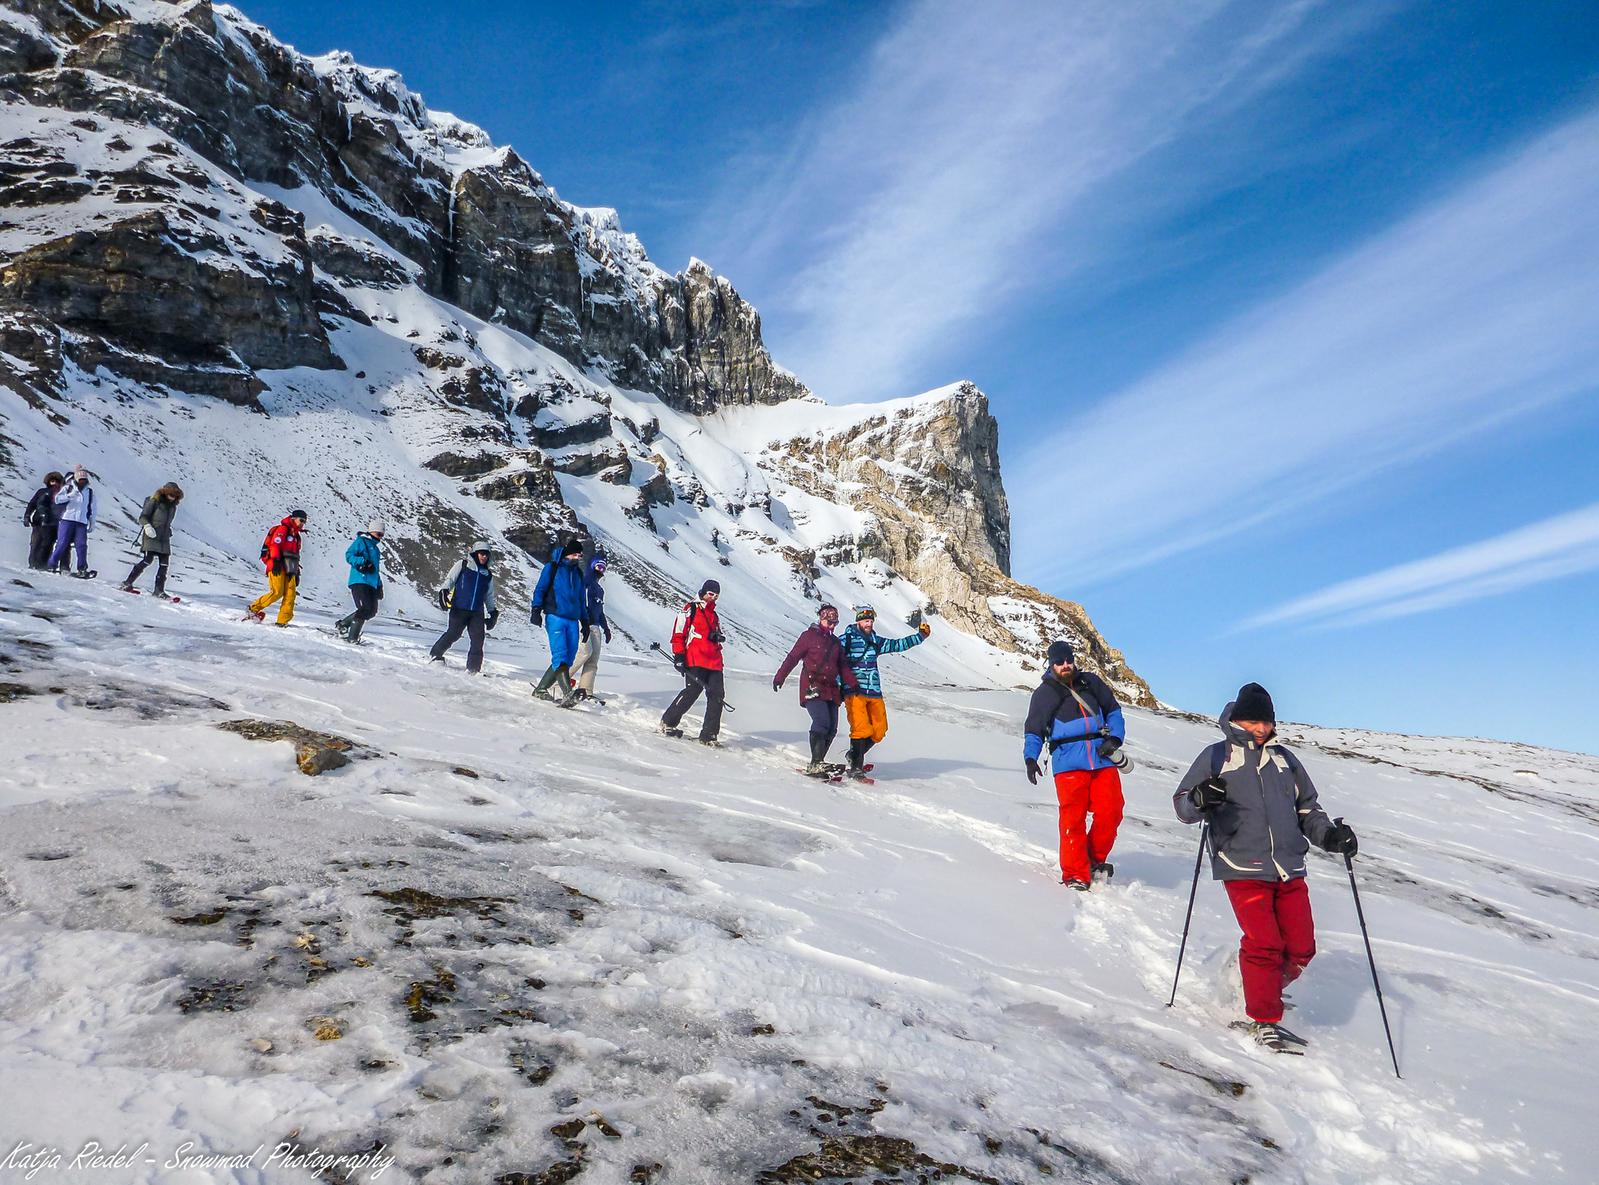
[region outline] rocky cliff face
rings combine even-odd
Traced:
[[[431,114],[393,73],[360,68],[345,55],[306,59],[237,16],[219,17],[207,0],[176,5],[152,0],[12,0],[21,21],[5,24],[0,59],[7,100],[91,115],[97,113],[153,128],[235,178],[292,189],[309,184],[356,223],[419,264],[418,284],[474,314],[520,330],[568,359],[601,369],[628,386],[657,393],[673,406],[702,413],[720,404],[776,402],[805,393],[800,382],[772,362],[761,340],[759,317],[728,283],[701,266],[671,277],[650,263],[635,239],[620,232],[610,211],[585,211],[564,203],[513,150],[495,150],[479,129]],[[115,224],[73,247],[77,254],[109,255],[168,271],[183,267],[165,256],[193,252],[194,246],[150,233],[131,255],[118,241],[141,231]],[[251,366],[318,365],[324,358],[297,322],[316,319],[304,269],[273,288],[273,302],[286,304],[283,336],[306,339],[306,355],[288,363],[270,355]],[[65,196],[55,162],[34,160],[7,178],[29,185],[27,200]],[[220,305],[243,328],[268,302]],[[44,285],[19,280],[6,291],[16,303],[33,303]],[[85,322],[101,332],[120,316]]]
[[[526,162],[467,123],[431,112],[393,73],[360,67],[347,56],[303,57],[235,13],[200,0],[4,0],[0,18],[0,384],[48,429],[27,446],[0,403],[0,464],[59,464],[64,454],[122,453],[136,472],[154,456],[178,474],[209,468],[244,486],[231,500],[303,503],[342,530],[375,509],[408,528],[390,533],[398,569],[421,587],[438,577],[467,542],[486,535],[524,553],[509,583],[526,582],[560,535],[591,534],[611,547],[614,570],[650,605],[666,605],[695,588],[707,565],[731,580],[746,575],[782,623],[730,625],[751,648],[771,647],[818,599],[869,600],[910,622],[932,613],[997,649],[1034,655],[1051,636],[1073,637],[1089,662],[1138,703],[1153,699],[1080,609],[1012,582],[996,423],[971,384],[912,400],[848,409],[821,406],[766,353],[758,314],[725,279],[697,260],[675,276],[658,269],[611,212],[563,202]],[[214,536],[259,534],[248,521],[211,524]],[[169,432],[161,407],[190,421],[184,433]]]
[[[1131,670],[1120,651],[1106,644],[1081,605],[1054,598],[1009,578],[1009,508],[1000,477],[997,426],[983,393],[971,383],[963,383],[836,428],[826,428],[775,442],[766,453],[775,472],[814,494],[848,504],[866,515],[865,525],[824,544],[818,559],[833,563],[876,559],[914,583],[927,597],[926,609],[1001,648],[1036,657],[1054,638],[1070,639],[1087,667],[1102,674],[1130,702],[1151,706],[1157,703],[1147,684]]]

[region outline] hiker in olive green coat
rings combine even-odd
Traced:
[[[140,529],[139,544],[143,554],[121,586],[122,591],[134,592],[136,580],[153,561],[157,563],[154,593],[159,598],[168,599],[165,589],[170,557],[172,526],[183,492],[175,482],[168,482],[146,500],[139,519]]]

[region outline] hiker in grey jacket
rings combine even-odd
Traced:
[[[1276,736],[1274,704],[1263,686],[1246,684],[1218,720],[1225,738],[1201,752],[1180,783],[1173,800],[1177,815],[1184,823],[1208,822],[1213,878],[1223,882],[1241,929],[1240,964],[1247,1012],[1263,1045],[1281,1041],[1282,988],[1299,976],[1315,954],[1314,929],[1306,881],[1305,856],[1312,842],[1327,851],[1355,855],[1359,847],[1352,828],[1342,822],[1334,823],[1320,807],[1316,790],[1301,762]]]
[[[140,529],[139,544],[143,554],[120,587],[124,591],[135,592],[135,582],[152,562],[157,563],[154,592],[158,598],[167,599],[165,588],[171,551],[172,524],[179,504],[183,497],[183,490],[174,482],[168,482],[145,500],[139,520]]]

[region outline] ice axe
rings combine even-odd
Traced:
[[[703,680],[693,674],[691,669],[687,669],[683,672],[685,677],[700,687],[702,691],[705,690]],[[665,654],[664,648],[657,641],[650,644],[650,649]],[[737,709],[724,699],[722,706],[724,710],[731,713]]]

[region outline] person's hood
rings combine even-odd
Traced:
[[[296,529],[303,532],[305,528],[300,524],[300,520],[296,519],[291,516],[287,516],[281,520],[280,525],[286,528]]]
[[[1246,747],[1254,742],[1254,738],[1232,723],[1232,714],[1236,706],[1236,701],[1229,700],[1218,719],[1218,725],[1225,738],[1235,744]],[[1278,742],[1279,736],[1275,729],[1265,744],[1270,745]]]
[[[604,564],[608,566],[608,560],[602,552],[592,557],[588,562],[586,568],[586,574],[592,578],[596,576],[596,566]]]

